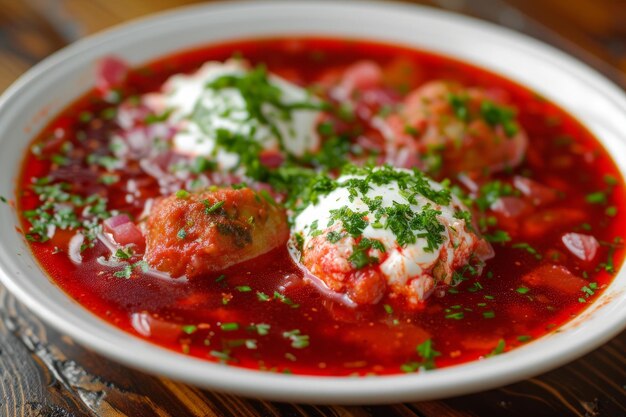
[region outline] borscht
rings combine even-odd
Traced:
[[[498,355],[546,335],[580,314],[610,283],[623,261],[626,200],[622,176],[603,146],[569,114],[545,98],[501,76],[445,56],[371,41],[304,37],[236,41],[178,53],[134,69],[113,55],[95,63],[94,88],[59,114],[33,142],[24,158],[17,199],[24,234],[37,260],[60,288],[91,312],[120,329],[165,348],[210,361],[270,372],[336,376],[362,376],[421,372]]]

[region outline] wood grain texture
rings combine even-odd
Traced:
[[[332,416],[336,417],[535,416],[626,416],[626,331],[592,353],[566,366],[538,377],[490,391],[438,401],[378,406],[319,406],[270,402],[220,394],[133,370],[111,361],[79,345],[42,322],[18,302],[0,286],[0,416],[47,417],[97,416],[101,417],[186,416]],[[0,0],[0,92],[30,66],[71,41],[126,20],[194,1],[190,0]],[[556,0],[547,5],[541,0],[474,0],[470,1],[424,0],[418,2],[446,6],[471,15],[502,23],[542,38],[583,58],[620,83],[626,72],[626,47],[620,46],[624,41],[624,4],[618,0],[580,0],[580,11],[570,10],[572,0]]]

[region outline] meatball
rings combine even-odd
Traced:
[[[284,210],[249,188],[235,189],[224,188],[196,193],[189,193],[182,191],[163,199],[154,206],[146,222],[146,249],[145,260],[155,269],[168,273],[173,277],[185,276],[192,278],[219,271],[233,265],[259,256],[285,243],[288,239],[289,231]]]
[[[451,175],[461,172],[494,172],[518,165],[524,156],[528,143],[526,134],[516,120],[515,110],[505,104],[504,100],[497,91],[489,91],[479,88],[465,88],[459,84],[440,81],[432,81],[411,92],[405,99],[401,111],[387,117],[386,122],[393,133],[394,141],[411,148],[415,147],[423,159],[429,172],[444,175]]]
[[[491,246],[475,232],[468,209],[447,189],[424,176],[421,172],[394,168],[387,166],[380,168],[364,168],[351,175],[343,175],[332,183],[331,191],[308,204],[296,217],[294,223],[295,242],[301,254],[300,261],[310,274],[310,279],[319,281],[330,291],[340,294],[353,304],[376,304],[385,296],[404,299],[415,306],[427,298],[436,285],[450,285],[455,272],[470,264],[478,265],[493,255]]]

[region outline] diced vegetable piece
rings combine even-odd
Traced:
[[[574,225],[583,221],[586,216],[583,211],[571,208],[563,207],[564,208],[548,209],[537,212],[529,217],[524,221],[522,230],[525,236],[529,238],[537,238],[545,235],[561,227],[570,226]]]
[[[514,186],[525,196],[530,198],[533,204],[538,205],[548,204],[554,202],[558,196],[556,191],[537,182],[528,178],[519,176],[515,176],[513,182]]]
[[[589,235],[577,233],[567,233],[562,236],[562,242],[570,252],[578,258],[584,261],[590,261],[594,259],[599,248],[599,244],[596,238]]]
[[[521,214],[528,209],[528,204],[518,197],[505,196],[499,198],[492,204],[490,208],[495,212],[503,216],[512,218],[517,217]]]
[[[145,246],[145,239],[143,235],[139,229],[134,223],[129,222],[120,225],[116,227],[112,230],[112,234],[115,241],[122,246],[133,245],[138,249],[142,251]]]
[[[137,331],[142,336],[164,342],[176,342],[183,332],[182,326],[153,316],[146,312],[140,312],[131,314],[131,323],[135,331]]]
[[[99,91],[103,93],[108,92],[117,87],[121,86],[127,77],[129,69],[128,65],[122,60],[115,57],[109,56],[97,62],[96,71],[96,86]]]
[[[284,161],[284,157],[281,152],[274,150],[265,150],[260,153],[259,157],[260,163],[269,168],[277,168],[282,165]]]
[[[125,214],[118,214],[120,215],[113,216],[105,220],[104,220],[103,224],[104,226],[104,230],[109,233],[112,233],[113,229],[114,229],[118,226],[130,222],[130,218]]]
[[[532,287],[545,287],[570,295],[576,295],[582,290],[580,289],[589,283],[587,281],[573,274],[565,267],[561,265],[555,265],[547,264],[539,267],[528,273],[522,277],[522,281]]]
[[[375,87],[382,81],[382,72],[380,67],[375,63],[371,61],[360,61],[349,67],[345,72],[339,87],[348,97],[353,91],[366,89]]]

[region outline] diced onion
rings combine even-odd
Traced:
[[[126,265],[126,264],[127,263],[118,261],[111,259],[107,259],[103,256],[99,256],[96,260],[99,264],[107,267],[111,267],[115,268],[120,267]]]
[[[68,249],[68,255],[71,261],[77,264],[81,264],[82,262],[81,248],[84,241],[84,237],[81,233],[77,233],[70,239]]]
[[[111,235],[109,234],[100,233],[96,235],[99,240],[103,243],[112,254],[116,253],[116,251],[120,248],[114,241]]]
[[[596,238],[590,235],[575,233],[567,233],[562,236],[562,242],[571,253],[578,258],[584,261],[590,261],[594,259],[599,248],[599,244]]]

